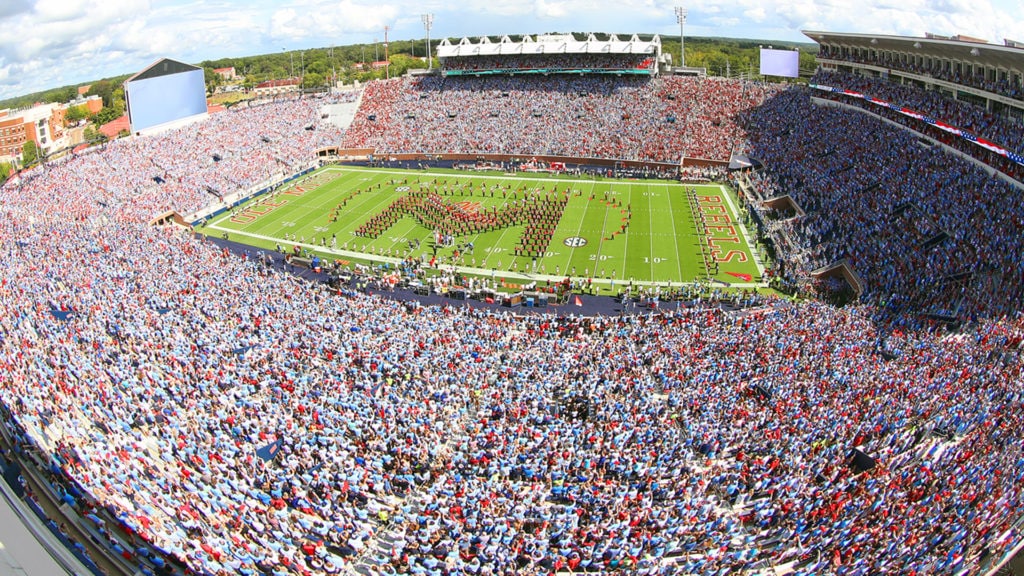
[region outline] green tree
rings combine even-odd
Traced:
[[[218,86],[222,83],[223,79],[218,73],[216,73],[212,67],[207,66],[203,68],[207,94],[211,95],[215,93]]]
[[[389,57],[390,67],[390,76],[395,77],[403,75],[410,69],[421,69],[427,67],[427,63],[419,59],[406,54],[396,54]]]
[[[115,118],[119,117],[125,113],[125,105],[124,88],[123,84],[120,84],[112,91],[111,104],[110,106],[115,110],[116,114]]]
[[[13,164],[6,162],[0,162],[0,186],[10,177],[14,170]]]
[[[320,74],[322,76],[328,71],[327,62],[321,59],[310,62],[307,62],[305,68],[306,74],[307,76],[312,73]]]
[[[69,102],[75,100],[78,95],[77,88],[72,86],[54,90],[54,96],[57,101],[62,102]]]
[[[113,108],[103,107],[97,113],[90,117],[90,121],[101,126],[119,118],[123,113]]]
[[[304,78],[304,86],[308,88],[313,88],[323,86],[324,82],[324,77],[322,74],[313,72],[314,73],[307,73]]]
[[[79,122],[87,117],[86,111],[80,106],[70,106],[65,115],[65,120],[67,124],[73,124]]]
[[[93,126],[87,126],[84,131],[83,136],[85,141],[93,145],[105,142],[109,139],[105,135]]]
[[[39,159],[38,152],[38,148],[35,141],[31,140],[27,140],[22,147],[22,162],[24,166],[30,166],[35,164]]]
[[[87,95],[96,95],[100,96],[104,107],[108,107],[113,105],[113,94],[114,88],[112,83],[108,80],[100,80],[91,85]]]

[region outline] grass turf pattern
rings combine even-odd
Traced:
[[[690,185],[654,180],[596,180],[541,174],[486,174],[439,170],[413,171],[329,166],[270,194],[261,196],[228,213],[213,218],[203,231],[209,234],[228,233],[231,239],[263,249],[307,249],[330,261],[355,262],[391,261],[412,257],[443,266],[456,265],[466,273],[517,278],[592,277],[599,283],[687,283],[707,280],[749,286],[759,283],[761,275],[732,195],[721,185]]]

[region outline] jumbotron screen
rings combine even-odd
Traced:
[[[204,73],[202,69],[188,71],[131,81],[126,84],[126,93],[132,130],[138,131],[207,112]]]
[[[760,74],[764,75],[794,78],[799,77],[799,52],[795,50],[788,50],[768,49],[762,48],[760,51]]]

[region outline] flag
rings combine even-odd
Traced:
[[[964,134],[960,129],[946,123],[940,121],[936,121],[931,123],[936,127],[952,134],[961,136]]]
[[[283,445],[283,439],[278,439],[257,450],[256,453],[264,462],[271,461]]]
[[[746,282],[752,282],[752,275],[744,273],[732,272],[726,272],[726,274],[730,275],[743,280]]]
[[[900,105],[854,91],[814,84],[810,84],[810,88],[843,94],[850,97],[863,99],[876,105],[889,108],[906,116],[917,119],[943,131],[960,137],[999,155],[1009,159],[1024,166],[1024,157],[991,141],[966,131],[961,128],[920,112],[900,106]]]
[[[992,152],[1006,157],[1008,154],[1007,150],[983,138],[977,136],[968,132],[963,132],[962,136],[966,139],[973,142],[978,145],[987,149]]]
[[[581,299],[578,295],[574,297],[574,304],[577,306],[582,306],[583,304]]]
[[[920,120],[925,120],[925,116],[922,114],[908,108],[900,108],[899,111],[903,114],[914,118]]]

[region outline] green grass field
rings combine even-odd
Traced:
[[[545,175],[482,174],[439,170],[425,172],[331,166],[315,172],[273,194],[261,196],[227,214],[216,216],[201,230],[209,235],[229,234],[230,239],[272,251],[278,244],[290,252],[296,245],[343,264],[389,261],[412,257],[459,267],[464,273],[513,279],[556,279],[567,276],[590,277],[603,286],[631,280],[639,284],[687,283],[711,280],[747,287],[761,286],[762,268],[752,252],[734,197],[720,185],[693,186],[662,181],[592,180]],[[537,222],[533,213],[503,222],[480,224],[487,218],[510,214],[530,201],[548,205],[544,234],[532,234],[533,252],[516,254],[528,225]],[[437,246],[434,231],[462,226],[450,246]],[[417,209],[403,209],[418,192]],[[375,237],[356,234],[372,227]]]

